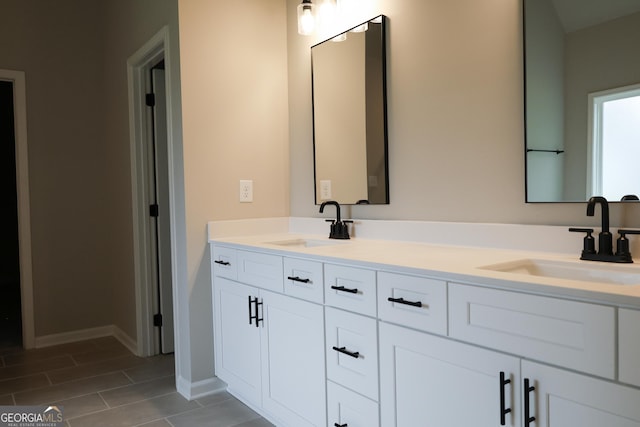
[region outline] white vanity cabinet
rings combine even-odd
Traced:
[[[216,374],[229,385],[229,390],[252,405],[280,427],[340,426],[357,427],[458,427],[462,426],[561,427],[640,427],[640,310],[521,292],[517,290],[453,282],[444,274],[440,277],[425,277],[415,270],[336,260],[331,260],[298,254],[288,257],[265,250],[249,251],[213,244],[215,357]]]
[[[317,427],[326,425],[326,394],[324,338],[324,313],[321,305],[260,288],[260,283],[265,283],[265,288],[284,290],[282,257],[214,246],[213,256],[215,359],[216,375],[227,383],[230,391],[267,415],[279,425],[293,427]],[[225,263],[235,258],[238,264],[235,268],[239,281],[227,279],[234,276],[234,265]],[[240,282],[241,278],[246,281],[251,282],[252,286]],[[224,254],[228,258],[215,258]],[[279,275],[278,281],[274,280],[274,275]],[[215,263],[221,260],[226,264]]]

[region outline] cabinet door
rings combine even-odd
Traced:
[[[592,427],[640,427],[640,390],[624,386],[607,381],[527,361],[522,361],[522,377],[528,379],[535,390],[523,396],[523,400],[528,399],[531,410],[530,416],[536,419],[529,423],[523,423],[527,427],[564,427],[569,426]]]
[[[262,359],[263,408],[271,413],[286,426],[293,427],[322,426],[326,425],[326,409],[324,339],[324,319],[322,306],[290,297],[261,290],[264,323],[261,327]]]
[[[622,309],[618,309],[618,341],[619,349],[618,353],[619,367],[619,381],[634,385],[640,387],[640,368],[638,364],[640,360],[640,330],[637,325],[640,325],[640,311],[636,310]]]
[[[255,319],[250,325],[250,312],[256,308],[249,304],[249,297],[258,298],[258,290],[217,276],[214,280],[214,305],[215,361],[216,375],[227,383],[230,390],[252,403],[259,405],[261,401],[260,348],[260,329],[256,327]]]
[[[511,426],[520,426],[519,403],[519,359],[509,356],[390,324],[380,323],[380,336],[381,425],[388,427],[445,427],[478,426],[487,427],[504,425]],[[501,384],[501,371],[509,383]],[[501,413],[504,409],[505,424],[501,424]],[[504,404],[501,403],[501,393],[504,393]]]

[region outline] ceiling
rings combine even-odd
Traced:
[[[553,4],[566,32],[571,32],[640,11],[640,0],[552,0]]]

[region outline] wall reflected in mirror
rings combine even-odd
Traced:
[[[596,194],[613,201],[620,200],[626,195],[640,194],[640,87],[640,0],[524,0],[525,99],[526,123],[525,141],[527,202],[581,202]]]
[[[389,204],[386,103],[386,75],[385,16],[380,16],[311,47],[312,67],[312,84],[314,143],[315,203],[319,204],[327,200],[335,200],[342,204]]]

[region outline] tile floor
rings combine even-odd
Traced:
[[[114,338],[108,337],[26,351],[18,348],[0,348],[0,405],[62,405],[67,427],[146,426],[151,427],[267,427],[272,425],[232,396],[225,392],[190,401],[186,400],[175,390],[174,359],[172,355],[141,358],[134,356]]]

